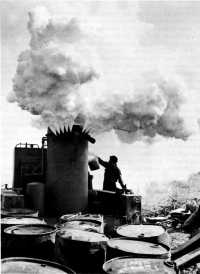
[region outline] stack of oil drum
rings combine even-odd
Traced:
[[[119,237],[110,238],[114,233],[104,235],[104,222],[102,217],[98,215],[83,215],[77,214],[75,215],[70,214],[60,217],[59,231],[56,233],[55,250],[57,261],[62,264],[70,267],[78,273],[133,273],[175,273],[173,268],[166,266],[163,262],[170,257],[169,247],[170,245],[168,236],[163,227],[151,225],[125,225],[119,226],[116,230],[116,234]]]
[[[74,216],[70,215],[65,215],[60,218],[60,224],[57,226],[59,229],[56,235],[55,246],[55,255],[58,262],[62,264],[70,267],[78,273],[102,273],[102,266],[106,259],[106,249],[108,238],[103,234],[104,228],[103,217],[100,215],[92,214],[88,214],[82,215],[78,214]]]
[[[44,219],[38,217],[38,212],[33,210],[20,208],[21,209],[11,209],[3,210],[3,215],[1,219],[2,259],[2,273],[6,274],[17,273],[25,274],[42,273],[54,274],[71,273],[76,273],[66,266],[62,266],[55,262],[55,254],[54,256],[55,243],[56,227],[46,223]]]
[[[168,235],[163,227],[159,226],[149,225],[124,225],[117,228],[117,233],[120,237],[110,239],[107,244],[107,261],[104,263],[103,268],[106,273],[124,273],[128,274],[130,273],[134,274],[139,273],[156,273],[154,274],[163,273],[175,273],[173,268],[168,267],[164,263],[170,256],[169,248],[170,244]]]
[[[38,271],[51,274],[56,273],[95,273],[93,274],[108,273],[175,273],[173,268],[166,266],[163,262],[170,257],[168,236],[165,230],[161,226],[151,225],[125,225],[119,226],[116,230],[117,237],[111,238],[109,234],[104,234],[104,221],[101,215],[75,213],[61,216],[58,223],[55,226],[49,225],[41,218],[35,216],[35,212],[31,212],[34,216],[30,214],[25,210],[27,215],[22,217],[22,211],[19,215],[5,216],[1,220],[2,227],[3,251],[3,256],[2,265],[3,273],[17,273],[11,271],[14,270],[20,273],[35,273]]]

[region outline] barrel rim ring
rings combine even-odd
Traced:
[[[4,229],[4,233],[9,235],[13,235],[17,237],[23,236],[23,237],[27,236],[32,237],[45,236],[50,235],[57,232],[58,229],[54,226],[46,224],[26,224],[22,225],[18,225],[10,226]],[[29,234],[31,233],[23,234],[16,234],[11,231],[10,233],[9,230],[11,230],[12,228],[12,230],[23,227],[30,227],[30,226],[34,227],[38,226],[36,227],[40,226],[52,228],[52,231],[44,232],[36,234]]]
[[[56,262],[42,259],[29,257],[10,257],[6,258],[2,258],[1,260],[1,264],[8,262],[19,261],[29,262],[33,263],[44,264],[48,266],[60,268],[58,269],[65,271],[70,271],[70,273],[66,272],[66,273],[71,274],[76,274],[76,272],[67,266],[60,264]]]
[[[28,219],[38,219],[42,221],[44,220],[45,222],[44,218],[33,216],[23,216],[19,215],[21,216],[10,216],[1,218],[1,222],[3,219],[10,219],[8,220],[13,219],[25,219],[23,218]]]
[[[146,238],[147,239],[154,238],[158,237],[163,234],[167,232],[166,231],[165,227],[161,226],[163,225],[151,224],[124,224],[126,225],[119,226],[116,231],[119,236],[128,238],[133,239],[140,239],[139,234],[138,236],[128,236],[122,235],[119,231],[121,228],[133,226],[135,227],[138,226],[138,227],[141,226],[145,227],[146,226],[152,226],[159,227],[163,229],[163,232],[159,235],[157,235],[145,236],[141,238],[142,239]]]
[[[110,262],[119,260],[120,259],[136,259],[136,260],[140,259],[145,260],[149,260],[147,259],[151,260],[160,261],[158,260],[163,261],[163,263],[164,265],[164,260],[165,262],[166,258],[142,258],[142,257],[140,258],[129,255],[125,256],[121,256],[113,258],[105,262],[104,263],[102,267],[105,272],[108,273],[106,272],[107,270],[105,268],[106,264],[110,263]]]
[[[67,237],[63,239],[66,240],[66,241],[69,240],[71,241],[71,240],[79,242],[90,243],[95,244],[95,243],[97,244],[102,243],[106,243],[110,240],[109,239],[105,234],[97,232],[81,230],[76,228],[68,228],[70,229],[62,227],[58,229],[57,230],[56,236],[58,237],[62,237],[62,230],[71,230],[80,232],[80,233],[84,232],[100,235],[102,236],[102,240],[90,241],[85,241],[81,239],[75,239],[77,238],[72,239]]]
[[[94,223],[98,225],[102,225],[102,222],[97,220],[92,219],[76,218],[78,219],[73,218],[75,219],[66,220],[62,220],[64,221],[63,224],[70,222],[80,221],[85,222],[89,222]]]
[[[116,240],[121,240],[125,241],[127,240],[136,242],[140,243],[138,242],[143,242],[151,244],[157,245],[165,249],[166,251],[167,252],[159,255],[157,254],[150,255],[154,258],[158,258],[156,257],[163,259],[160,257],[164,256],[164,257],[168,254],[169,257],[169,253],[170,249],[166,246],[162,244],[153,242],[148,240],[149,239],[143,239],[141,240],[137,238],[135,239],[128,237],[119,237],[115,238],[110,238],[107,242],[107,246],[112,249],[116,247],[111,246],[110,242]],[[128,257],[131,257],[130,253],[131,254],[136,254],[134,253],[128,252],[117,248],[117,250],[124,252],[129,253]],[[144,256],[149,255],[144,253],[145,254],[141,254],[139,255]]]
[[[28,216],[33,217],[38,217],[39,210],[38,212],[38,210],[34,210],[29,208],[12,208],[10,209],[1,209],[1,218],[8,217],[30,217]]]

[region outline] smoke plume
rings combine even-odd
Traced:
[[[174,63],[159,56],[152,50],[147,50],[141,43],[143,35],[153,26],[139,22],[135,7],[124,9],[118,7],[113,4],[113,11],[105,12],[99,3],[98,12],[89,16],[71,17],[66,14],[65,18],[58,18],[50,15],[45,8],[40,7],[29,13],[28,29],[30,36],[30,47],[19,55],[17,70],[14,78],[13,92],[10,96],[10,101],[17,102],[20,107],[36,116],[35,123],[40,126],[49,127],[55,132],[71,127],[74,123],[79,124],[96,134],[114,129],[121,141],[132,142],[144,136],[153,137],[158,134],[167,137],[186,139],[197,126],[197,119],[191,115],[187,87],[181,76],[176,73]],[[162,55],[167,57],[167,51]]]

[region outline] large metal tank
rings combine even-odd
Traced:
[[[95,140],[91,138],[88,134],[83,133],[81,126],[73,126],[72,131],[64,132],[57,135],[53,133],[49,130],[47,136],[48,149],[47,152],[47,163],[46,186],[46,213],[51,216],[60,216],[64,214],[77,212],[85,210],[87,208],[88,198],[88,141],[94,142]]]
[[[17,144],[14,150],[14,174],[13,187],[16,188],[22,188],[24,193],[26,186],[26,184],[30,182],[37,181],[44,181],[44,166],[46,155],[46,148],[42,147],[41,149],[37,144],[30,144],[26,143],[24,144],[21,143]]]

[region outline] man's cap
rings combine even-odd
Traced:
[[[115,155],[111,155],[110,158],[111,161],[115,163],[119,162],[118,161],[118,159]]]

